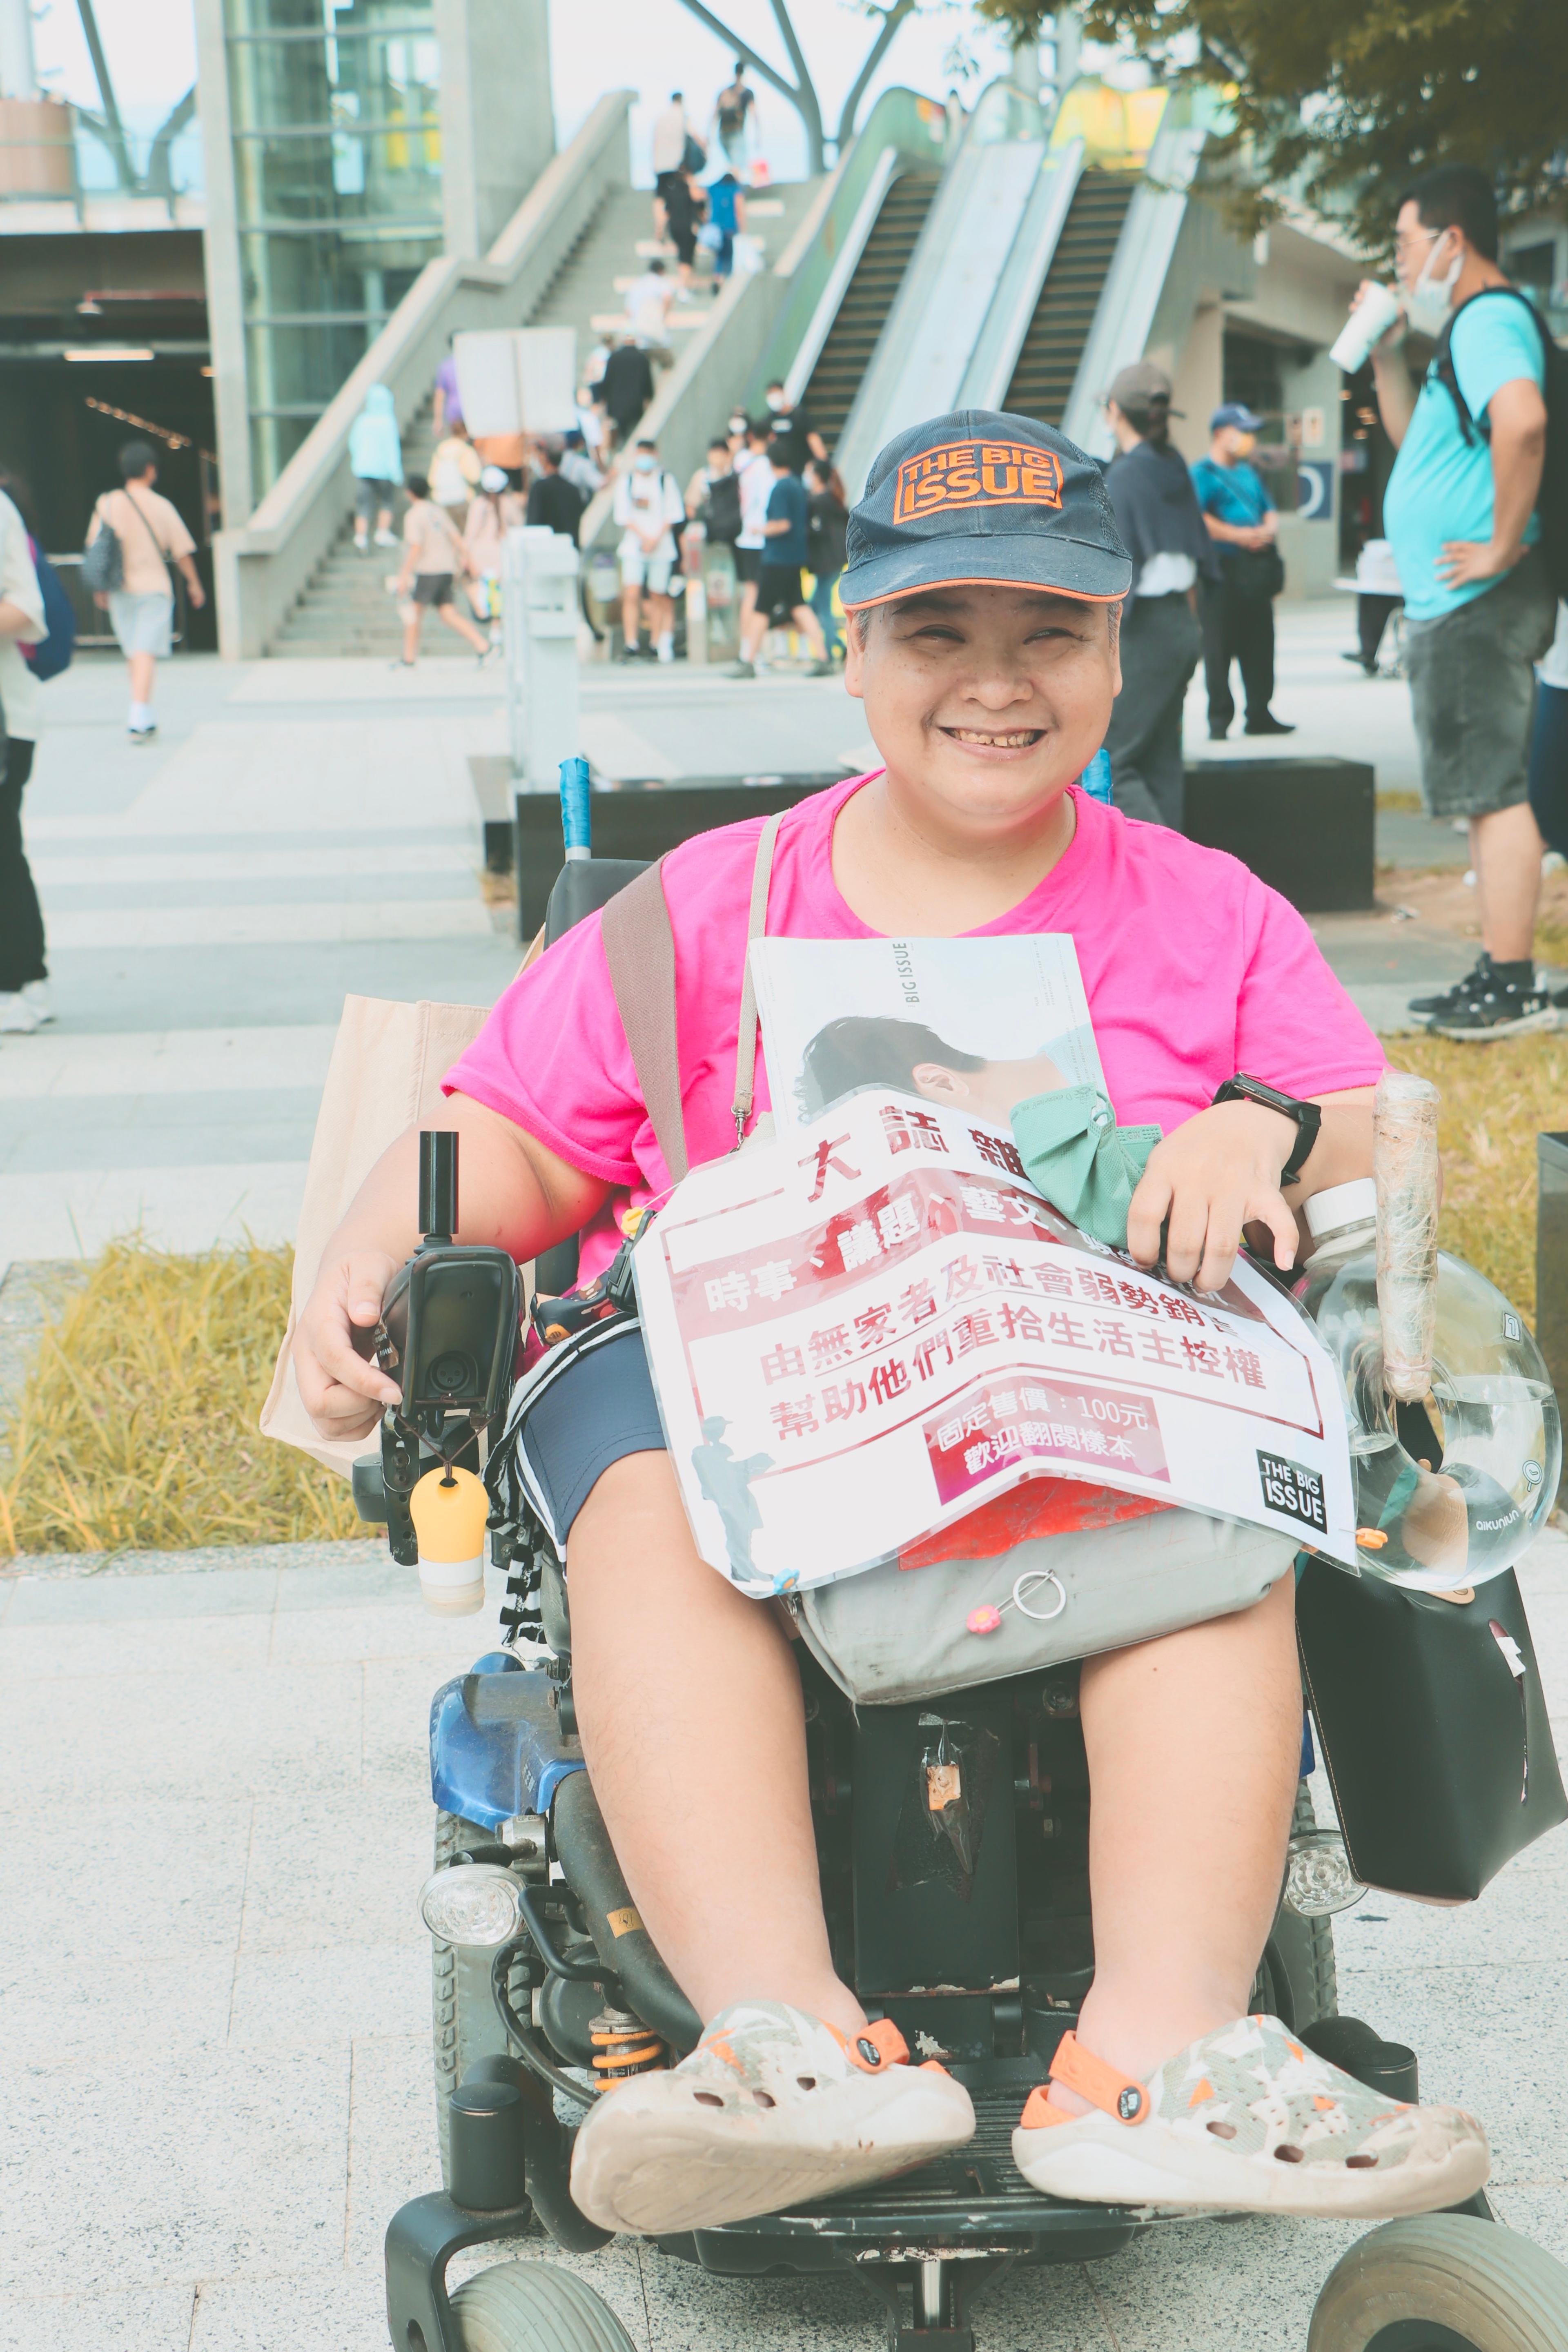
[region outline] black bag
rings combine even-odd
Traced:
[[[685,142],[680,168],[683,173],[695,174],[701,172],[706,163],[706,150],[694,135],[688,131]]]
[[[733,544],[740,537],[742,520],[740,479],[732,471],[718,477],[709,484],[701,515],[708,539],[714,543]]]
[[[1558,347],[1535,304],[1520,289],[1507,286],[1484,289],[1470,300],[1504,297],[1523,303],[1539,335],[1543,357],[1545,402],[1548,415],[1546,452],[1536,509],[1542,523],[1542,543],[1552,586],[1559,597],[1568,597],[1568,352]],[[1444,326],[1432,363],[1432,372],[1453,398],[1464,440],[1470,445],[1490,436],[1484,422],[1478,425],[1460,391],[1451,353],[1451,337],[1458,312]]]
[[[1275,599],[1282,593],[1286,579],[1283,558],[1276,543],[1262,549],[1247,549],[1226,544],[1221,548],[1222,571],[1227,585],[1251,598]]]
[[[1506,1862],[1568,1816],[1568,1806],[1521,1596],[1511,1570],[1479,1586],[1467,1603],[1407,1591],[1310,1559],[1300,1578],[1296,1622],[1308,1693],[1352,1870],[1362,1882],[1394,1894],[1447,1901],[1473,1901]]]

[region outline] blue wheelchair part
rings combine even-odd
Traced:
[[[433,1697],[430,1717],[431,1786],[434,1802],[444,1811],[492,1831],[520,1814],[549,1814],[561,1781],[585,1767],[563,1727],[552,1699],[558,1685],[542,1669],[526,1669],[519,1659],[500,1651],[482,1656],[469,1673],[444,1685]]]

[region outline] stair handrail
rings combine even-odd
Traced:
[[[1089,454],[1103,460],[1112,454],[1115,443],[1102,408],[1107,389],[1119,370],[1144,356],[1185,216],[1192,187],[1208,133],[1203,126],[1171,121],[1168,117],[1162,124],[1123,221],[1062,418],[1062,431]]]
[[[353,500],[347,438],[371,385],[383,383],[392,390],[400,427],[405,429],[423,405],[450,334],[462,330],[524,325],[608,192],[630,185],[629,113],[637,94],[623,89],[602,97],[568,146],[553,157],[482,258],[446,256],[426,265],[246,523],[219,531],[213,541],[221,654],[226,658],[253,658],[264,653],[337,537]]]

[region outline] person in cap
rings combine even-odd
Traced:
[[[1117,628],[1133,573],[1097,465],[1060,434],[1021,415],[963,410],[911,427],[879,453],[847,528],[846,684],[879,751],[878,763],[783,814],[761,913],[769,933],[812,940],[1070,934],[1116,1117],[1163,1129],[1131,1205],[1130,1255],[1209,1292],[1226,1281],[1245,1229],[1282,1269],[1299,1255],[1300,1197],[1371,1171],[1371,1095],[1384,1055],[1296,912],[1236,860],[1095,802],[1077,782],[1104,739],[1120,681]],[[836,1967],[822,1913],[800,1676],[779,1617],[700,1559],[668,1459],[639,1330],[627,1329],[562,1370],[530,1424],[529,1458],[568,1566],[577,1718],[595,1794],[642,1921],[706,2029],[681,2063],[627,2081],[592,2108],[574,2144],[572,2196],[601,2228],[658,2234],[716,2226],[896,2172],[973,2137],[970,2094],[938,2064],[916,2065],[890,2021],[873,2022]],[[1293,1631],[1294,1539],[1264,1532],[1254,1607],[1084,1664],[1080,1701],[1091,1781],[1095,1979],[1082,2004],[1074,2077],[1032,2092],[1014,2154],[1036,2185],[1099,2201],[1373,2213],[1456,2202],[1485,2175],[1485,2138],[1468,2119],[1388,2104],[1243,2014],[1279,1898],[1300,1766],[1302,1706]],[[582,1280],[608,1264],[630,1204],[663,1202],[672,1186],[616,1006],[599,915],[588,916],[519,975],[446,1079],[446,1122],[463,1138],[463,1230],[525,1257],[580,1232]],[[692,1165],[734,1150],[733,1082],[761,815],[687,840],[660,867],[673,941],[678,1077]],[[354,1347],[414,1244],[417,1134],[411,1129],[374,1170],[329,1244],[294,1346],[301,1394],[320,1430],[336,1438],[364,1435],[396,1391]],[[1305,2144],[1289,2173],[1257,2121],[1264,2104]],[[1237,1063],[1278,1090],[1274,1107],[1228,1094]],[[764,1527],[773,1503],[762,1474],[750,1491]],[[772,1100],[759,1053],[754,1109]]]
[[[526,520],[523,496],[511,488],[506,470],[496,465],[486,465],[480,474],[477,493],[470,504],[462,531],[462,543],[467,561],[467,593],[479,621],[492,625],[492,638],[497,635],[500,609],[500,583],[506,532]]]
[[[1233,662],[1240,665],[1245,699],[1245,731],[1250,735],[1279,735],[1295,730],[1274,716],[1270,708],[1274,687],[1274,626],[1272,599],[1284,585],[1284,572],[1277,543],[1278,516],[1271,495],[1250,459],[1263,419],[1241,403],[1225,403],[1212,414],[1210,449],[1193,469],[1194,488],[1220,559],[1220,579],[1205,585],[1201,600],[1210,740],[1225,740],[1236,714],[1229,679]]]
[[[1117,526],[1132,561],[1135,575],[1121,617],[1121,689],[1116,699],[1105,747],[1110,760],[1114,804],[1131,816],[1182,829],[1184,819],[1183,709],[1186,689],[1204,643],[1196,612],[1198,581],[1218,579],[1219,564],[1195,498],[1186,462],[1169,440],[1171,380],[1159,367],[1145,360],[1121,370],[1110,387],[1105,408],[1118,448],[1105,476]]]

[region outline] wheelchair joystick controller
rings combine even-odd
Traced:
[[[402,1386],[401,1401],[382,1418],[380,1457],[355,1465],[355,1494],[363,1517],[385,1519],[392,1556],[404,1565],[418,1564],[426,1604],[445,1613],[468,1613],[483,1606],[483,1547],[489,1506],[482,1475],[485,1455],[506,1412],[521,1346],[521,1288],[518,1267],[506,1251],[458,1240],[458,1134],[427,1130],[419,1139],[419,1223],[423,1238],[387,1291],[375,1337],[377,1361]]]

